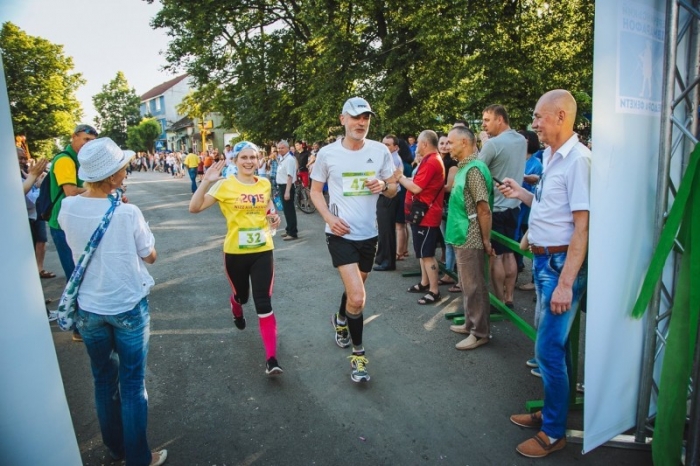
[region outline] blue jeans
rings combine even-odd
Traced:
[[[557,316],[551,312],[550,303],[566,258],[566,252],[548,255],[535,255],[533,263],[534,275],[537,297],[537,306],[535,316],[535,324],[537,328],[537,337],[535,345],[535,353],[541,374],[544,387],[544,405],[542,411],[543,422],[542,431],[552,438],[562,438],[565,434],[569,401],[569,381],[573,380],[569,334],[587,283],[587,264],[584,262],[572,287],[573,295],[570,310]]]
[[[72,252],[66,240],[65,232],[60,229],[50,228],[51,235],[59,257],[59,259],[65,275],[66,281],[70,278],[75,268]]]
[[[197,189],[196,176],[197,178],[197,167],[193,167],[195,168],[188,168],[188,173],[191,180],[191,188],[193,194]]]
[[[445,269],[451,272],[455,272],[456,258],[456,254],[454,249],[452,245],[445,242]],[[441,222],[440,229],[443,235],[443,241],[446,234],[446,221],[444,218]]]
[[[77,326],[82,336],[90,358],[94,382],[96,408],[103,441],[114,459],[126,458],[126,466],[150,465],[151,455],[146,436],[147,426],[148,400],[145,385],[145,373],[150,331],[149,330],[150,318],[147,299],[145,296],[132,310],[113,316],[99,315],[78,309]]]

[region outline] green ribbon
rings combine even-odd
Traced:
[[[700,158],[700,144],[698,144],[692,154],[673,205],[663,229],[632,314],[636,318],[640,318],[644,313],[652,296],[655,285],[661,277],[668,256],[677,237],[683,248],[676,285],[674,300],[659,386],[659,394],[657,402],[657,412],[652,449],[653,462],[657,466],[675,466],[680,465],[687,407],[688,385],[691,374],[700,307],[700,287],[697,283],[691,284],[691,280],[697,280],[700,275],[700,176],[697,171]]]
[[[520,254],[533,260],[534,256],[529,250],[524,250],[520,249],[520,242],[517,242],[493,230],[491,232],[491,239],[496,241],[507,247],[514,252]]]
[[[667,258],[673,246],[687,206],[695,180],[700,154],[700,143],[691,154],[690,161],[663,229],[643,283],[638,297],[632,311],[632,317],[638,319],[643,316],[654,292],[655,285],[661,277]]]

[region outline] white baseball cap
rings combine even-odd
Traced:
[[[342,113],[347,114],[351,116],[356,116],[367,113],[376,116],[376,114],[372,111],[370,106],[368,102],[364,99],[360,97],[352,97],[346,101],[343,107]]]

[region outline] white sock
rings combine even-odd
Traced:
[[[549,436],[548,437],[548,438],[550,442],[550,444],[553,444],[560,439],[557,438],[553,438]]]

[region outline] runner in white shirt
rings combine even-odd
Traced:
[[[382,143],[366,139],[371,117],[374,113],[365,99],[354,97],[345,102],[340,120],[345,128],[345,138],[323,148],[318,153],[312,175],[311,198],[326,223],[327,242],[333,265],[337,268],[344,286],[339,312],[332,316],[336,344],[343,349],[353,344],[351,379],[355,382],[367,382],[370,378],[366,369],[367,361],[362,341],[363,327],[363,312],[366,296],[364,283],[373,265],[377,242],[376,209],[377,197],[382,193],[389,198],[396,195],[397,185],[393,178],[393,165],[391,155]],[[326,205],[323,190],[324,183],[328,183],[330,206]]]

